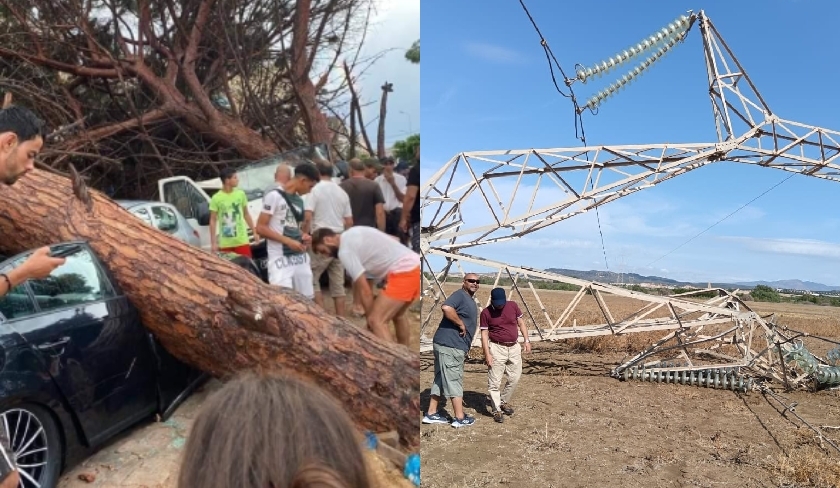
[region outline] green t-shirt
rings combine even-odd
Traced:
[[[210,211],[216,213],[217,241],[219,248],[229,248],[250,244],[244,212],[248,211],[247,206],[248,202],[245,192],[240,189],[234,189],[231,193],[226,193],[222,190],[215,193],[210,202]]]

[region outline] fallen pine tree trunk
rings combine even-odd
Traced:
[[[85,240],[102,259],[133,304],[138,308],[144,323],[170,353],[186,363],[217,377],[245,369],[290,370],[309,378],[335,396],[360,426],[373,431],[398,430],[403,447],[419,447],[419,354],[395,343],[388,343],[338,317],[329,314],[301,295],[266,284],[240,267],[180,241],[143,223],[106,197],[85,187],[79,178],[70,179],[37,170],[20,179],[13,187],[0,185],[0,251],[17,252],[69,240]]]

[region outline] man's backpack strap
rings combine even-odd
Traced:
[[[304,214],[302,210],[299,212],[295,205],[293,205],[287,193],[280,188],[276,188],[271,191],[277,191],[283,197],[298,223],[302,223],[304,219]]]

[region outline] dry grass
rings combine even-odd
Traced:
[[[778,324],[816,336],[832,338],[840,337],[840,308],[804,304],[750,302],[748,306],[761,315],[776,314]],[[570,352],[613,353],[633,354],[643,350],[664,336],[668,331],[653,331],[614,336],[603,336],[563,340],[563,347]],[[525,314],[526,322],[532,330],[534,321],[541,330],[550,329],[577,293],[568,291],[538,290],[540,301],[536,299],[531,291],[523,287],[524,302],[514,293],[508,298],[517,302]],[[587,294],[562,326],[603,324],[607,321],[594,298]],[[604,294],[604,299],[615,320],[621,320],[640,310],[647,303],[635,299]],[[424,322],[428,317],[428,324],[424,333],[428,337],[432,337],[442,317],[439,305],[432,307],[431,300],[424,300],[422,314]],[[817,354],[822,355],[836,345],[813,339],[805,339],[806,346]],[[491,286],[485,285],[475,294],[480,304],[487,304]],[[667,309],[662,307],[647,318],[662,318],[670,316]],[[454,284],[446,284],[444,288],[449,294],[459,287]]]
[[[759,459],[758,454],[762,448],[740,439],[721,434],[694,438],[695,448],[705,449],[715,462],[730,465],[760,464],[771,472],[779,486],[840,487],[840,465],[836,451],[826,452],[809,429],[801,429],[784,443],[786,453]],[[805,304],[749,302],[747,306],[763,316],[775,313],[777,324],[812,335],[834,339],[840,338],[840,308]],[[663,337],[668,331],[654,331],[615,336],[605,336],[566,340],[553,345],[535,343],[535,352],[552,353],[634,354],[640,352]],[[569,456],[574,446],[560,425],[570,417],[563,412],[543,428],[532,429],[526,442],[518,442],[510,448],[531,456],[550,454]],[[531,315],[541,329],[548,329],[575,296],[574,292],[538,290],[544,310],[527,288],[523,288],[525,307],[521,298],[515,295],[508,297],[519,303],[531,328]],[[552,370],[551,376],[540,377],[537,382],[549,391],[588,390],[587,379],[572,375],[561,366]],[[675,463],[678,458],[670,449],[652,449],[647,455],[628,464],[624,471],[629,474],[652,470]],[[566,324],[588,325],[606,323],[604,316],[593,297],[586,295]],[[634,299],[605,295],[605,300],[617,321],[639,310],[645,303]],[[684,403],[699,402],[707,397],[707,393],[696,388],[674,387],[668,394]],[[430,318],[424,335],[431,338],[441,318],[439,303],[433,310],[428,300],[424,300],[422,319]],[[471,434],[437,429],[423,433],[424,440],[448,443]],[[732,399],[718,406],[725,412],[743,412],[743,422],[752,423],[756,414],[744,408],[741,400]],[[807,337],[805,344],[814,353],[821,356],[837,345]],[[489,478],[475,477],[462,486],[488,486]],[[486,304],[491,286],[484,285],[477,294],[480,303]],[[840,415],[840,407],[828,404],[824,414],[830,418]],[[474,348],[469,357],[482,361],[483,354],[480,348]],[[531,465],[537,483],[543,467]],[[666,317],[669,313],[663,308],[648,317]],[[446,285],[447,293],[456,290],[458,285]]]
[[[835,488],[840,486],[840,462],[837,458],[816,447],[810,446],[802,446],[792,451],[789,455],[779,455],[775,461],[774,470],[781,482],[794,483],[800,486],[808,486],[816,488]]]

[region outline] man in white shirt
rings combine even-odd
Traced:
[[[301,196],[309,193],[318,180],[319,176],[314,165],[306,163],[296,167],[294,177],[285,183],[282,188],[276,188],[263,195],[263,207],[257,223],[257,233],[267,239],[268,275],[270,284],[292,289],[312,299],[314,295],[311,270],[307,249],[310,239],[309,235],[303,233],[300,227],[304,219],[304,205]]]
[[[395,162],[393,158],[388,157],[383,159],[382,164],[383,166],[382,173],[374,179],[381,189],[384,199],[384,208],[386,219],[386,226],[385,231],[390,235],[397,237],[404,245],[407,241],[405,233],[401,232],[399,226],[402,210],[402,205],[405,194],[407,182],[406,178],[395,171]]]
[[[316,253],[326,256],[339,257],[353,283],[354,291],[358,291],[367,319],[368,328],[377,336],[386,340],[394,340],[389,328],[389,322],[393,321],[397,339],[400,344],[410,347],[410,336],[409,325],[405,315],[406,310],[420,295],[420,256],[394,238],[374,228],[366,226],[355,226],[338,235],[329,228],[320,228],[312,234],[312,248]],[[374,299],[372,290],[366,278],[366,272],[378,280],[387,279],[386,287]]]
[[[305,218],[304,231],[309,233],[310,227],[312,232],[322,228],[327,228],[338,234],[353,226],[352,210],[348,194],[332,179],[333,166],[325,160],[316,160],[315,165],[320,175],[320,181],[304,199],[305,205]],[[336,316],[345,317],[345,270],[340,260],[329,256],[322,256],[310,251],[311,266],[312,270],[315,301],[319,306],[324,307],[324,301],[320,285],[320,279],[325,270],[328,274],[330,294],[333,300]]]

